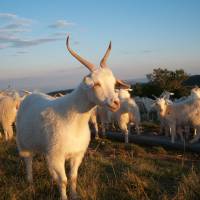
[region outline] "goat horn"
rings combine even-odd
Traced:
[[[111,48],[111,42],[110,40],[109,46],[105,54],[100,63],[100,65],[102,68],[106,67],[106,63],[108,58],[110,54]]]
[[[95,65],[94,65],[81,57],[69,47],[69,36],[67,36],[66,45],[68,50],[72,56],[76,58],[79,62],[86,66],[91,72],[95,70]]]
[[[130,89],[132,87],[130,85],[118,79],[116,79],[116,87],[127,89]]]

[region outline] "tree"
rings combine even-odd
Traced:
[[[165,69],[158,68],[153,70],[153,73],[149,74],[147,74],[147,77],[151,86],[152,89],[155,90],[153,94],[158,95],[158,93],[160,93],[165,90],[176,93],[175,94],[177,98],[178,97],[185,95],[189,95],[188,94],[187,88],[184,87],[182,83],[187,79],[188,79],[189,75],[182,69],[180,69],[173,71]]]

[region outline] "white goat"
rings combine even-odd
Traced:
[[[70,181],[71,183],[70,192],[72,199],[77,198],[76,186],[78,169],[81,163],[88,146],[90,139],[90,132],[88,123],[93,108],[97,105],[102,105],[113,111],[119,110],[120,103],[114,89],[116,84],[124,84],[120,81],[116,80],[111,70],[105,65],[111,49],[111,42],[100,64],[100,68],[96,69],[94,65],[82,58],[69,47],[69,35],[66,44],[68,50],[71,54],[75,58],[89,69],[91,73],[85,77],[78,87],[71,93],[59,98],[54,98],[44,94],[31,94],[21,103],[17,118],[17,144],[20,155],[24,158],[26,165],[28,182],[32,182],[32,157],[35,151],[45,155],[50,173],[59,186],[61,196],[63,200],[67,199],[66,191],[67,179],[65,171],[65,160],[70,160]]]
[[[170,128],[168,122],[165,117],[166,116],[162,116],[159,111],[161,110],[157,107],[158,108],[157,113],[158,111],[158,115],[160,122],[160,134],[166,133],[165,134],[165,136],[169,136],[170,134],[171,129]],[[163,91],[159,98],[164,99],[165,99],[165,100],[168,104],[172,104],[173,103],[170,99],[170,95],[171,96],[175,94],[167,91]],[[155,102],[152,107],[156,107],[155,104]],[[156,100],[159,99],[155,96],[154,96]]]
[[[128,137],[130,130],[131,123],[134,123],[136,128],[137,134],[140,134],[139,128],[140,120],[140,116],[139,109],[135,101],[130,96],[130,92],[129,94],[130,89],[120,89],[119,91],[118,89],[118,94],[120,101],[120,109],[114,113],[112,113],[113,117],[114,120],[117,121],[118,124],[120,128],[125,135],[125,143],[128,143],[129,141]]]
[[[194,99],[200,99],[200,88],[197,86],[191,90],[191,95],[190,96]],[[194,126],[194,135],[193,133],[194,137],[190,142],[191,143],[193,143],[199,140],[200,136],[200,132],[199,131],[197,136],[197,130]]]
[[[100,119],[102,130],[102,131],[105,136],[105,131],[108,126],[111,123],[114,127],[115,121],[118,124],[120,129],[121,129],[125,136],[125,143],[128,143],[128,134],[130,131],[130,125],[134,123],[137,133],[138,134],[140,134],[139,128],[140,120],[140,114],[139,109],[137,105],[134,100],[130,97],[130,93],[128,92],[132,89],[120,89],[115,91],[117,92],[120,100],[120,109],[117,111],[113,113],[110,112],[101,107],[99,108],[98,109],[98,115]]]
[[[185,103],[198,99],[200,99],[200,88],[196,86],[196,87],[192,89],[190,95],[187,97],[182,97],[179,99],[177,100],[179,101],[174,102],[174,104]],[[181,138],[182,141],[183,139],[183,128],[181,127],[184,126],[184,130],[186,137],[187,140],[190,136],[190,129],[192,124],[190,123],[188,124],[183,124],[181,125],[183,126],[178,126],[177,129],[177,131]],[[193,136],[195,136],[197,132],[195,126],[194,128],[193,126],[194,130]]]
[[[4,94],[0,99],[0,123],[3,129],[5,137],[5,141],[6,140],[12,139],[13,135],[13,128],[12,126],[15,121],[17,113],[17,109],[19,108],[20,102],[20,98],[18,93],[16,92],[15,91],[12,95],[10,94],[8,95]],[[1,132],[0,134],[1,136]]]
[[[191,91],[191,96],[190,94],[191,97],[196,99],[200,99],[200,88],[198,86],[194,87]]]
[[[182,132],[179,128],[183,125],[192,125],[196,128],[197,134],[194,139],[193,138],[190,142],[192,143],[197,141],[200,137],[200,100],[195,93],[195,91],[192,91],[190,96],[185,100],[181,102],[177,103],[172,103],[163,98],[161,98],[157,99],[156,103],[159,107],[160,111],[160,115],[166,120],[167,124],[171,131],[171,140],[173,144],[176,136],[176,130],[177,128],[179,134],[180,134],[182,141],[183,139]]]

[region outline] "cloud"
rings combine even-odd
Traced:
[[[17,18],[17,15],[10,13],[0,13],[0,19],[12,20]]]
[[[36,46],[42,44],[52,42],[54,42],[62,39],[58,38],[39,38],[39,39],[23,40],[20,39],[13,41],[11,47],[21,48],[24,47]]]
[[[48,27],[51,28],[55,28],[62,29],[70,26],[74,26],[75,24],[76,23],[65,21],[67,20],[58,20],[54,23],[49,25]]]
[[[23,34],[22,36],[22,33],[31,32],[30,26],[31,26],[33,22],[34,21],[29,19],[21,17],[15,14],[9,13],[0,13],[0,22],[4,21],[3,25],[1,22],[0,31],[0,50],[8,48],[22,48],[27,47],[36,46],[47,43],[58,41],[63,39],[63,36],[67,33],[62,32],[47,36],[36,38],[28,38]],[[59,20],[52,24],[48,27],[61,29],[66,27],[75,25],[74,23],[66,21],[67,20]],[[78,44],[78,42],[75,43]],[[17,51],[16,54],[18,54]]]
[[[11,35],[0,34],[0,49],[4,49],[10,47],[20,48],[27,47],[35,46],[40,45],[46,43],[58,41],[63,39],[59,37],[46,37],[34,39],[21,39],[18,37]]]
[[[4,34],[7,35],[13,35],[19,33],[29,32],[32,30],[23,28],[12,29],[8,29],[0,27],[0,35]]]
[[[2,19],[7,22],[0,27],[0,43],[1,47],[0,49],[4,49],[9,47],[11,46],[10,43],[14,43],[20,40],[19,36],[17,35],[20,33],[28,32],[32,30],[28,29],[27,30],[27,26],[30,26],[32,22],[32,20],[23,18],[11,13],[0,13],[0,22],[2,22]]]
[[[28,32],[32,30],[26,27],[28,27],[32,24],[33,20],[28,19],[20,17],[14,14],[10,13],[0,13],[0,20],[2,20],[2,19],[6,21],[3,26],[0,27],[0,49],[3,49],[11,47],[14,48],[19,48],[35,46],[46,43],[57,41],[61,39],[59,36],[49,37],[36,38],[26,39],[23,35],[23,39],[22,36],[20,33]],[[63,21],[63,26],[66,25],[65,21],[64,23]]]
[[[0,20],[3,19],[7,19],[3,26],[0,27],[0,34],[9,35],[13,35],[17,33],[26,32],[30,31],[31,30],[26,28],[32,24],[33,21],[29,19],[22,18],[14,14],[6,13],[0,13]]]
[[[19,39],[11,34],[1,34],[0,32],[0,44],[3,43],[7,43],[14,42],[18,40],[19,40]]]
[[[17,14],[9,13],[0,13],[0,19],[3,20],[11,21],[18,24],[25,25],[29,25],[34,21],[32,20],[27,18],[23,18],[16,15]]]
[[[13,24],[9,24],[3,27],[3,29],[8,29],[6,30],[15,29],[21,27],[21,24],[15,23],[11,23]]]

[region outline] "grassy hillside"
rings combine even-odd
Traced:
[[[147,148],[132,144],[127,145],[120,143],[116,143],[106,140],[92,141],[82,164],[79,170],[78,187],[78,191],[83,200],[140,200],[153,199],[151,200],[161,199],[165,200],[170,199],[177,200],[200,199],[200,156],[195,154],[186,153],[180,152],[168,151],[160,147]],[[28,185],[25,178],[25,165],[18,155],[15,142],[14,141],[7,143],[0,140],[0,200],[51,200],[59,199],[59,192],[55,184],[50,178],[43,156],[36,156],[33,163],[34,181],[34,185]]]

